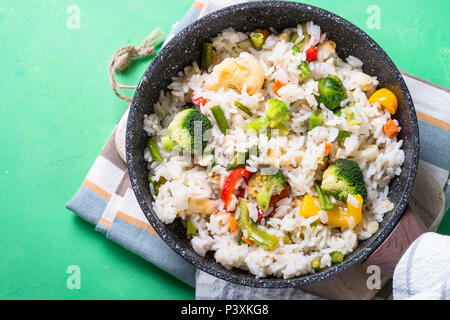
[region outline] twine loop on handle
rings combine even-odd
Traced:
[[[127,68],[132,58],[134,58],[153,55],[156,50],[156,46],[164,39],[164,34],[157,28],[147,37],[142,45],[136,47],[132,45],[125,46],[116,51],[113,55],[109,64],[108,68],[110,84],[113,91],[118,97],[128,102],[132,101],[131,97],[125,96],[118,92],[117,88],[124,89],[136,89],[138,86],[129,86],[120,84],[116,82],[115,77],[115,70],[122,71]]]

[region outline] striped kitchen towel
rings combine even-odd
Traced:
[[[450,300],[450,236],[446,236],[434,233],[428,232],[417,238],[404,254],[398,263],[393,278],[393,297],[397,300],[411,299],[416,300]]]
[[[134,195],[129,178],[126,165],[117,151],[115,141],[116,128],[115,128],[100,154],[93,164],[77,192],[66,205],[66,207],[94,225],[96,230],[105,234],[107,238],[114,241],[192,286],[195,286],[195,268],[179,256],[162,241],[146,219]]]
[[[179,256],[162,241],[146,219],[138,204],[131,187],[126,165],[123,159],[123,140],[127,113],[125,113],[86,176],[77,192],[66,205],[67,208],[94,225],[96,230],[105,234],[106,238],[114,241],[190,285],[195,286],[196,280],[194,267]],[[419,121],[421,148],[421,159],[434,174],[440,182],[442,187],[448,184],[448,171],[450,167],[450,155],[447,148],[441,148],[450,142],[450,94],[449,90],[424,81],[407,74],[403,73],[405,79],[416,105]],[[175,24],[166,41],[179,31],[200,17],[221,7],[243,1],[231,0],[218,2],[204,0],[195,2],[181,21]],[[450,198],[449,188],[446,188],[447,205]],[[198,295],[212,297],[203,291]],[[204,281],[208,277],[198,277]]]

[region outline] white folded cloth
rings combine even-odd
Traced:
[[[441,235],[436,233],[428,232],[416,239],[403,255],[395,269],[393,280],[393,296],[394,300],[407,299],[434,300],[450,300],[450,236]]]

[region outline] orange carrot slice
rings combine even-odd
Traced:
[[[238,230],[238,225],[237,221],[234,216],[230,215],[229,220],[229,228],[231,233],[236,232],[234,231]]]
[[[399,132],[399,130],[395,122],[391,119],[389,120],[388,120],[386,124],[385,124],[383,128],[385,132],[388,136],[392,138],[393,137]]]
[[[251,246],[255,243],[253,241],[249,239],[244,237],[243,235],[241,239],[250,246]]]
[[[279,97],[281,96],[278,94],[278,90],[284,86],[285,84],[278,80],[276,80],[273,86],[273,92]]]
[[[330,143],[329,143],[325,144],[324,157],[325,155],[325,157],[329,155],[332,147],[332,144]]]

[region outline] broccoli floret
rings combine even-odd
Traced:
[[[182,111],[175,115],[168,127],[169,135],[163,138],[166,142],[169,139],[179,146],[186,150],[197,153],[202,153],[208,142],[205,138],[205,135],[212,127],[211,123],[207,116],[195,109],[191,108]]]
[[[269,126],[272,128],[276,128],[279,125],[289,120],[290,118],[290,114],[289,109],[283,101],[276,99],[272,99],[268,101],[268,108],[267,108],[265,116],[270,122]]]
[[[266,211],[268,210],[270,202],[272,196],[280,194],[285,188],[286,179],[282,172],[278,170],[275,174],[265,174],[260,171],[253,175],[248,184],[248,192],[251,197],[256,198],[258,206],[261,210]]]
[[[340,102],[347,97],[346,89],[344,87],[341,81],[338,77],[334,76],[328,76],[330,77],[323,78],[319,80],[318,87],[319,96],[315,98],[319,104],[322,103],[329,109],[334,111],[340,108]]]
[[[339,159],[326,169],[323,174],[321,186],[322,190],[331,194],[336,198],[342,201],[346,201],[348,194],[354,195],[359,194],[365,200],[367,197],[367,191],[365,186],[362,172],[357,163],[347,159]]]
[[[259,118],[251,122],[246,125],[246,129],[249,130],[259,131],[269,127],[273,129],[277,129],[281,126],[282,128],[283,123],[290,119],[290,113],[289,109],[283,101],[274,98],[269,100],[267,108],[264,117]]]

